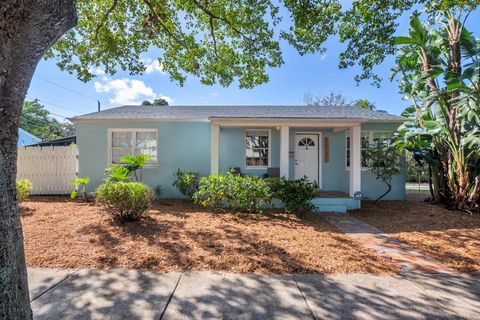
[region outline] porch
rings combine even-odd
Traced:
[[[318,182],[319,187],[319,196],[315,199],[314,203],[320,211],[343,211],[360,208],[360,200],[354,199],[355,195],[361,191],[361,121],[345,121],[301,119],[239,119],[211,118],[211,173],[216,174],[227,171],[232,167],[240,168],[243,173],[262,176],[267,172],[276,171],[278,176],[290,179],[297,179],[306,176],[309,180]]]

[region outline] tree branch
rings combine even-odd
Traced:
[[[244,39],[250,41],[248,42],[253,42],[253,40],[247,36],[241,31],[237,28],[227,19],[223,17],[219,16],[215,14],[205,6],[200,3],[199,1],[195,0],[193,0],[193,3],[206,14],[211,18],[220,20],[224,22],[230,27],[237,33],[243,37]]]
[[[118,0],[113,0],[113,2],[109,9],[107,11],[102,18],[102,19],[100,23],[97,27],[95,33],[94,39],[97,40],[98,35],[100,30],[105,24],[105,23],[113,11],[114,11],[118,4]]]
[[[182,41],[175,36],[172,31],[168,29],[166,25],[162,22],[159,15],[156,11],[152,3],[148,0],[143,0],[144,3],[148,6],[153,18],[155,19],[155,21],[161,29],[163,29],[169,36],[171,38],[175,41],[179,43],[182,43]]]

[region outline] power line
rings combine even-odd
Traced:
[[[34,75],[34,77],[35,77],[57,87],[61,88],[70,92],[78,95],[95,101],[99,101],[99,99],[97,98],[92,97],[82,93],[75,90],[73,90],[62,85],[56,83],[52,81],[42,77],[38,75]]]
[[[64,106],[53,103],[42,99],[34,98],[35,99],[36,99],[44,104],[46,104],[63,109],[67,110],[68,111],[82,113],[83,111],[78,110],[69,108]]]

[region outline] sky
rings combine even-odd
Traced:
[[[37,68],[27,95],[27,100],[39,99],[42,104],[61,121],[68,117],[97,111],[97,100],[100,101],[102,109],[128,104],[138,104],[144,100],[152,100],[156,98],[164,98],[172,105],[302,105],[305,94],[324,96],[332,92],[340,93],[353,100],[365,98],[374,103],[377,108],[399,116],[408,105],[408,101],[403,100],[396,83],[388,81],[390,70],[394,65],[394,57],[389,57],[375,70],[383,79],[380,89],[370,84],[368,80],[357,85],[353,77],[360,72],[358,68],[338,69],[338,57],[344,46],[335,37],[326,41],[327,53],[321,54],[300,56],[295,49],[284,42],[281,43],[284,63],[281,67],[267,70],[271,81],[252,89],[240,89],[235,85],[225,88],[218,85],[208,86],[201,84],[195,77],[190,76],[183,87],[170,80],[169,75],[163,72],[157,60],[153,50],[145,55],[146,71],[142,76],[131,76],[126,72],[119,71],[115,76],[105,75],[99,69],[97,78],[86,83],[77,80],[76,76],[60,70],[56,65],[54,60],[42,60]],[[397,34],[405,34],[408,29],[408,14],[401,18]],[[480,33],[480,25],[470,24],[470,30],[478,37]],[[470,22],[480,20],[480,14],[477,12],[469,18]]]

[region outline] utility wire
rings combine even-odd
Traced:
[[[86,98],[96,101],[98,101],[98,99],[84,94],[74,90],[70,89],[45,78],[42,77],[38,75],[34,75],[34,77],[35,77],[46,82],[70,92]]]

